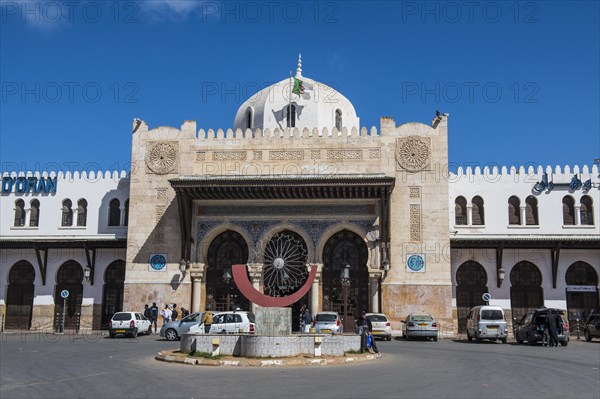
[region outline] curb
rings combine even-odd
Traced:
[[[159,351],[155,357],[156,360],[171,363],[201,366],[226,367],[274,367],[317,366],[355,364],[379,359],[383,356],[379,353],[375,354],[367,354],[321,358],[305,357],[307,358],[297,358],[257,359],[241,358],[233,360],[229,359],[221,360],[215,360],[203,358],[191,358],[177,351],[169,350],[171,351]]]

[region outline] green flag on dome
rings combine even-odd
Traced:
[[[294,82],[293,86],[292,93],[299,95],[304,94],[304,89],[303,82],[300,80],[294,77]]]

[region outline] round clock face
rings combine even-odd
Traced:
[[[407,263],[408,267],[413,271],[420,271],[423,269],[424,265],[424,260],[422,256],[420,255],[412,255],[408,258]]]
[[[150,260],[150,266],[155,270],[162,270],[166,265],[166,260],[164,256],[162,255],[154,255]]]

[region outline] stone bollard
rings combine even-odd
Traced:
[[[321,357],[322,355],[322,349],[323,337],[321,336],[315,336],[314,339],[314,356],[317,357]]]

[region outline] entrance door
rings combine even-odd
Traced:
[[[569,323],[575,325],[578,319],[583,323],[592,312],[598,312],[600,309],[598,291],[597,287],[598,283],[598,276],[592,266],[582,261],[574,262],[567,270],[566,275],[567,290],[566,294],[569,317]]]
[[[206,275],[206,303],[211,306],[213,311],[227,311],[234,310],[239,307],[242,310],[250,311],[250,302],[239,292],[231,274],[231,266],[234,264],[246,264],[248,261],[248,247],[243,237],[238,233],[234,231],[228,230],[215,238],[209,246],[208,255],[208,265]]]
[[[13,265],[9,273],[9,284],[7,289],[6,310],[6,329],[22,329],[27,330],[31,328],[32,310],[33,306],[35,271],[33,266],[28,261],[22,260]]]
[[[362,311],[369,312],[371,308],[369,292],[369,277],[367,265],[368,257],[368,249],[363,239],[352,232],[345,230],[337,233],[328,240],[323,251],[323,259],[324,265],[322,274],[323,278],[323,310],[338,312],[344,323],[344,331],[354,331],[355,321]],[[350,277],[349,282],[344,282],[342,278],[342,271],[348,264],[350,268]]]
[[[533,263],[526,261],[521,261],[512,268],[510,275],[511,287],[510,291],[511,297],[511,304],[513,320],[520,320],[529,311],[542,307],[544,303],[543,292],[541,285],[542,280],[540,271]]]
[[[107,267],[104,278],[102,309],[101,322],[101,328],[108,328],[108,324],[114,313],[123,311],[123,302],[125,273],[125,262],[121,260],[118,260],[113,262]]]
[[[456,276],[457,285],[456,290],[456,298],[458,318],[458,329],[459,333],[465,333],[466,329],[468,317],[471,307],[482,305],[486,304],[481,295],[488,292],[487,285],[487,275],[482,265],[474,261],[467,261],[460,266],[457,271]]]
[[[60,267],[57,276],[57,284],[55,290],[55,326],[59,321],[57,314],[63,314],[63,305],[64,301],[60,294],[62,290],[69,290],[69,296],[66,301],[65,322],[65,329],[72,329],[76,328],[77,321],[80,314],[83,295],[83,270],[80,264],[73,260],[69,260]]]

